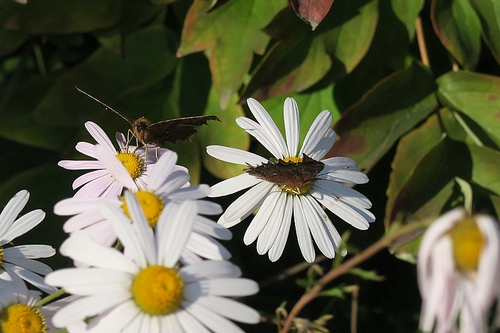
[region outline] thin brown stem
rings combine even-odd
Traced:
[[[416,35],[422,62],[426,67],[430,68],[430,64],[428,56],[427,49],[425,43],[425,39],[423,31],[422,22],[420,17],[417,17],[415,22],[416,28]]]
[[[426,224],[412,223],[400,229],[389,235],[382,238],[367,248],[361,253],[345,262],[336,268],[330,271],[320,279],[316,285],[308,292],[303,295],[294,306],[290,312],[286,320],[280,333],[288,333],[293,323],[293,319],[298,315],[302,308],[315,298],[327,283],[342,275],[371,257],[383,249],[390,245],[393,241],[410,232],[427,226]]]
[[[351,290],[352,296],[351,317],[351,333],[357,333],[357,320],[358,308],[358,304],[359,286],[355,285],[356,286],[352,286],[352,292]]]

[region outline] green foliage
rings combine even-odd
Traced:
[[[142,0],[29,0],[26,6],[11,0],[0,0],[0,136],[6,149],[0,194],[2,205],[18,190],[25,188],[44,199],[39,206],[49,213],[56,201],[72,195],[70,182],[78,175],[55,167],[57,160],[83,157],[73,149],[78,141],[93,141],[83,128],[85,121],[96,121],[112,138],[116,131],[126,132],[131,125],[94,101],[76,91],[75,85],[133,119],[143,116],[153,121],[196,115],[216,115],[222,120],[200,128],[193,141],[167,145],[179,154],[179,163],[189,168],[192,183],[228,178],[239,174],[244,167],[218,161],[206,154],[205,147],[212,143],[246,150],[256,149],[248,135],[237,126],[235,119],[248,114],[245,102],[250,96],[262,102],[283,132],[283,102],[287,96],[295,97],[300,111],[301,140],[318,113],[325,109],[332,111],[338,140],[327,156],[346,156],[356,160],[361,171],[369,173],[370,183],[359,188],[373,203],[377,219],[369,230],[362,233],[354,229],[352,238],[362,246],[413,221],[432,221],[455,205],[465,205],[473,211],[499,215],[500,207],[500,5],[494,0],[337,0],[319,18],[301,13],[304,23],[286,0]],[[417,232],[393,245],[392,253],[409,261],[414,260],[422,232]],[[262,269],[241,250],[234,258],[242,258],[242,270],[264,280],[270,269]],[[355,268],[347,278],[380,285],[385,283],[372,269]],[[325,268],[317,265],[296,282],[307,291],[314,286]],[[355,282],[348,280],[321,294],[342,299]],[[385,331],[415,331],[415,319],[408,319],[402,327],[386,321]],[[260,305],[276,308],[284,293],[261,299]],[[297,258],[285,258],[283,267],[295,265]],[[56,229],[60,221],[52,215],[49,229]],[[56,235],[52,241],[57,248],[64,235]],[[44,188],[58,194],[53,196],[42,194]],[[374,311],[365,309],[360,315],[369,317]],[[344,260],[338,255],[333,266],[337,267]],[[342,233],[344,222],[333,220]],[[343,323],[337,315],[329,322]],[[288,281],[287,287],[296,288],[295,283]],[[318,318],[326,312],[310,316]]]

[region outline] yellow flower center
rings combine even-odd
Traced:
[[[137,178],[138,177],[142,174],[143,168],[143,163],[142,161],[137,154],[133,153],[119,152],[116,156],[122,163],[133,179]]]
[[[449,233],[452,239],[454,257],[456,264],[458,270],[465,272],[477,271],[480,257],[485,241],[485,240],[473,217],[469,217],[457,223],[456,225]]]
[[[134,194],[138,200],[150,226],[155,228],[159,217],[164,207],[164,203],[161,198],[160,198],[152,192],[140,190]],[[126,201],[124,196],[122,196],[123,205],[122,207],[126,215],[130,217],[129,211],[127,206]]]
[[[3,257],[4,251],[3,253],[3,249],[0,245],[0,266],[3,262]]]
[[[312,187],[314,182],[310,182],[297,187],[292,187],[284,185],[280,185],[281,190],[286,192],[290,194],[298,195],[302,195],[308,192]],[[299,157],[289,157],[282,160],[285,162],[290,162],[299,163],[303,161],[303,159]]]
[[[0,314],[0,332],[5,333],[45,333],[47,329],[44,316],[35,308],[24,304],[14,304],[4,309]]]
[[[134,300],[139,307],[145,312],[151,315],[166,315],[178,308],[183,298],[184,284],[178,273],[174,270],[160,265],[152,265],[144,269],[137,274],[132,284],[132,292]]]

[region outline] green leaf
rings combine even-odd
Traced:
[[[452,112],[448,108],[443,108],[437,113],[428,118],[424,124],[402,137],[398,144],[392,164],[392,170],[390,175],[389,184],[386,192],[387,198],[385,219],[384,224],[387,231],[390,223],[390,213],[394,208],[393,206],[394,200],[401,188],[411,175],[414,169],[418,164],[421,158],[427,154],[441,139],[444,131],[453,139],[457,141],[465,141],[466,134],[455,118]]]
[[[482,187],[491,191],[500,196],[500,152],[487,147],[480,147],[472,144],[468,144],[471,160],[472,158],[472,169],[471,180]]]
[[[492,76],[464,71],[448,72],[436,80],[438,87],[438,97],[442,104],[464,113],[480,126],[480,131],[485,131],[489,138],[494,141],[497,145],[500,143],[500,97],[499,93],[500,89],[500,78],[496,76]]]
[[[437,106],[437,101],[433,93],[434,87],[434,82],[432,77],[425,67],[416,62],[407,68],[397,72],[383,80],[371,89],[360,101],[344,112],[334,128],[340,138],[327,156],[346,156],[355,160],[361,170],[369,170],[392,146],[399,138],[428,116]]]
[[[234,94],[242,84],[245,75],[250,67],[254,52],[262,55],[270,38],[261,31],[261,30],[278,10],[286,5],[286,0],[232,0],[221,5],[207,13],[213,1],[201,0],[196,0],[190,8],[186,17],[182,33],[181,44],[177,52],[178,57],[195,52],[204,51],[209,59],[212,76],[212,80],[220,99],[221,109],[225,109]]]
[[[9,87],[5,87],[0,90],[0,95],[5,97],[6,104],[2,111],[2,116],[5,121],[0,122],[0,135],[11,140],[24,144],[56,151],[61,151],[69,148],[67,143],[71,142],[77,130],[73,128],[55,124],[38,122],[32,117],[33,111],[37,105],[44,97],[58,77],[55,72],[51,75],[46,77],[38,77],[19,85],[13,90],[12,95],[8,94]]]
[[[468,0],[474,8],[481,22],[483,37],[486,43],[490,49],[493,55],[500,64],[500,3],[495,0]]]
[[[218,116],[221,121],[220,123],[215,122],[211,123],[209,127],[200,128],[200,141],[207,145],[218,145],[241,149],[248,151],[250,144],[250,139],[248,134],[236,124],[235,119],[244,115],[241,105],[236,104],[237,96],[234,95],[227,109],[221,111],[217,93],[212,89],[209,97],[206,114],[214,115]],[[245,166],[229,163],[213,158],[206,153],[205,147],[202,147],[203,153],[203,164],[205,168],[218,178],[225,179],[236,176],[242,173]]]
[[[13,30],[0,29],[0,57],[4,57],[4,56],[13,52],[21,46],[27,40],[29,36],[25,33]]]
[[[435,31],[442,43],[458,62],[466,69],[474,69],[479,59],[481,44],[481,27],[479,19],[468,1],[469,0],[432,0],[431,17]]]
[[[23,32],[32,34],[49,33],[65,33],[86,32],[109,27],[119,22],[121,15],[122,6],[121,1],[109,0],[74,0],[70,1],[62,0],[31,0],[22,10],[5,23],[5,27],[10,29],[19,30]]]
[[[373,37],[378,18],[377,1],[369,1],[357,2],[355,6],[351,1],[338,0],[334,4],[329,14],[318,29],[313,32],[306,27],[297,23],[297,18],[289,7],[280,12],[265,30],[265,31],[279,40],[269,50],[253,72],[252,77],[242,94],[242,99],[252,96],[258,100],[263,100],[270,97],[302,91],[312,86],[328,74],[328,82],[338,80],[353,70],[367,52]]]
[[[387,197],[385,220],[384,222],[386,230],[388,230],[390,221],[390,212],[393,208],[393,202],[402,185],[407,181],[412,171],[419,160],[423,156],[439,142],[442,136],[442,132],[439,124],[438,115],[434,114],[421,126],[402,137],[397,147],[395,155],[392,164],[392,171],[390,175],[389,184],[386,191]]]
[[[365,280],[380,281],[386,280],[384,276],[382,276],[378,275],[376,271],[372,270],[370,271],[357,267],[356,267],[349,270],[348,273],[355,275]]]
[[[163,27],[153,26],[135,32],[128,36],[125,48],[126,59],[120,58],[113,52],[104,48],[99,49],[85,61],[69,70],[58,79],[46,96],[37,107],[34,113],[35,119],[41,122],[59,125],[79,125],[93,116],[98,109],[102,111],[103,107],[91,99],[77,92],[75,86],[91,94],[107,104],[119,95],[127,90],[147,86],[159,81],[169,75],[174,69],[176,62],[172,47],[173,43],[170,31]],[[126,110],[121,110],[126,114]]]
[[[411,41],[414,37],[416,28],[415,21],[423,7],[424,3],[424,0],[392,0],[391,3],[392,9],[397,18],[404,24],[408,33],[408,37]]]
[[[342,112],[355,103],[375,85],[382,80],[395,71],[400,70],[410,65],[411,61],[408,55],[408,49],[412,34],[415,29],[415,20],[418,15],[422,0],[381,0],[379,3],[379,18],[371,45],[367,53],[353,71],[337,83],[335,89],[335,101]]]
[[[323,89],[308,93],[293,93],[287,96],[294,98],[296,101],[299,109],[300,119],[300,142],[303,142],[304,139],[310,126],[319,113],[324,110],[329,110],[333,115],[333,119],[332,123],[334,123],[340,118],[340,114],[332,98],[333,88],[333,84]],[[262,102],[262,104],[271,116],[282,133],[285,133],[284,124],[284,119],[283,110],[285,98],[284,96],[280,96],[271,98]]]

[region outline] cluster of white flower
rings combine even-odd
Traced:
[[[59,251],[74,261],[76,267],[52,271],[50,267],[32,259],[50,257],[56,253],[52,247],[44,245],[6,246],[13,240],[38,225],[46,214],[36,209],[15,220],[28,201],[29,193],[24,190],[13,196],[0,215],[0,333],[22,332],[29,326],[31,332],[53,332],[63,327],[70,332],[244,332],[233,321],[250,324],[259,323],[260,317],[257,311],[231,298],[258,293],[258,283],[241,277],[240,269],[228,261],[232,255],[219,241],[232,239],[228,228],[238,224],[258,210],[244,235],[244,244],[256,242],[257,252],[275,262],[282,256],[293,219],[300,249],[306,261],[315,261],[314,243],[326,257],[333,259],[343,240],[325,212],[325,208],[356,228],[364,231],[376,218],[369,210],[371,203],[366,197],[342,183],[366,184],[368,178],[351,159],[343,157],[324,158],[335,143],[336,135],[331,128],[332,116],[329,111],[321,112],[311,126],[299,151],[299,112],[295,100],[287,98],[284,106],[285,138],[264,108],[256,100],[248,99],[248,105],[257,122],[245,117],[237,118],[238,125],[261,143],[274,157],[269,159],[242,150],[218,146],[207,146],[207,154],[221,160],[246,166],[243,174],[214,185],[190,185],[188,169],[178,165],[176,152],[154,146],[138,147],[130,145],[123,134],[117,132],[118,151],[103,130],[91,121],[84,125],[98,144],[79,142],[76,150],[96,160],[60,161],[59,166],[73,170],[94,170],[76,178],[73,189],[80,188],[73,197],[61,201],[53,208],[56,214],[69,217],[62,228],[70,235]],[[493,321],[489,320],[490,309],[500,297],[500,231],[497,220],[483,215],[468,217],[462,209],[455,209],[437,220],[423,237],[417,264],[419,285],[423,300],[420,328],[426,332],[484,332],[488,324],[497,327],[500,323],[500,303]],[[246,188],[250,189],[223,211],[219,205],[206,199],[231,194]],[[40,301],[41,292],[29,290],[24,281],[49,294],[65,292],[69,295],[47,305]],[[217,223],[206,217],[222,214]]]
[[[368,179],[351,159],[338,157],[321,160],[332,147],[337,136],[331,128],[332,116],[327,110],[320,113],[308,133],[299,152],[299,113],[295,100],[288,98],[284,106],[286,141],[269,115],[257,101],[249,99],[248,104],[258,123],[242,116],[237,123],[266,147],[276,159],[269,160],[248,152],[225,147],[209,146],[206,151],[216,158],[249,166],[243,175],[224,181],[211,188],[207,185],[190,186],[188,169],[177,165],[177,153],[153,146],[139,147],[130,145],[123,134],[117,132],[118,151],[100,126],[88,121],[84,126],[97,143],[79,142],[76,150],[96,160],[60,161],[59,166],[72,170],[92,170],[74,180],[73,189],[80,188],[73,197],[61,201],[53,208],[56,214],[70,217],[62,227],[69,235],[59,251],[74,261],[76,267],[52,271],[49,267],[31,259],[51,256],[56,252],[49,246],[24,246],[4,248],[1,259],[0,290],[0,332],[18,332],[29,326],[36,332],[50,332],[60,328],[75,332],[243,332],[233,321],[252,324],[259,322],[260,316],[255,310],[227,297],[252,295],[258,292],[258,284],[242,277],[239,268],[228,261],[231,253],[218,241],[231,239],[231,233],[227,228],[240,222],[260,207],[244,238],[246,245],[257,239],[258,254],[268,253],[272,261],[278,260],[284,250],[293,215],[300,247],[306,261],[311,262],[315,259],[313,239],[322,253],[332,259],[342,240],[320,204],[357,228],[366,230],[375,217],[367,210],[372,205],[367,198],[339,182],[366,183]],[[42,221],[44,213],[38,209],[14,221],[28,199],[28,191],[20,191],[6,206],[0,217],[1,247]],[[217,223],[204,216],[222,214],[221,206],[202,198],[226,195],[250,187],[249,191],[229,207]],[[41,292],[28,291],[22,278],[50,295],[59,287],[71,295],[45,306],[36,306]]]

